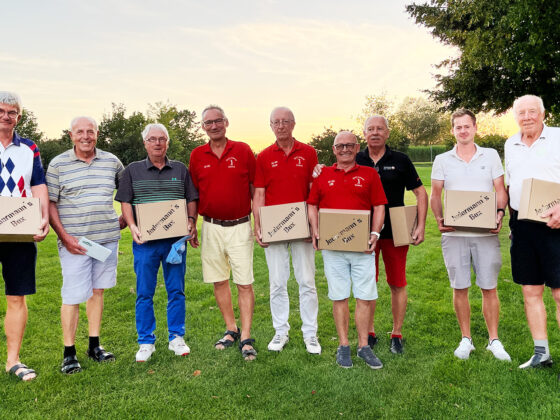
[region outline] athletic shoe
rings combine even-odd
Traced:
[[[321,346],[316,336],[314,336],[310,337],[304,338],[304,342],[306,346],[307,352],[311,354],[321,354]]]
[[[364,346],[357,349],[357,356],[363,360],[370,368],[375,369],[382,369],[383,365],[379,358],[375,355],[369,346]]]
[[[351,368],[353,365],[351,357],[350,346],[339,346],[337,350],[336,357],[336,361],[339,366],[343,368]]]
[[[390,351],[394,354],[400,354],[404,353],[403,345],[403,341],[401,337],[392,337],[391,340]]]
[[[189,355],[190,351],[190,349],[186,344],[182,336],[176,336],[173,340],[169,342],[169,347],[168,345],[169,350],[174,351],[175,355],[180,356],[185,356]]]
[[[463,360],[467,360],[468,359],[470,354],[475,348],[472,343],[471,339],[466,337],[463,337],[459,345],[455,351],[454,350],[454,355],[458,358]]]
[[[486,349],[492,352],[495,358],[499,360],[506,361],[511,361],[511,356],[507,353],[499,339],[493,339],[489,344]]]
[[[550,356],[546,356],[540,353],[535,353],[528,361],[518,366],[521,369],[533,368],[542,367],[548,367],[552,366],[553,362]]]
[[[280,335],[278,334],[273,337],[273,339],[269,342],[268,346],[268,350],[271,351],[275,351],[279,352],[283,350],[284,347],[289,340],[288,334],[284,335]]]
[[[368,334],[368,344],[372,350],[375,345],[376,345],[378,341],[378,337],[377,336],[373,336]]]
[[[145,362],[150,359],[151,355],[155,352],[155,345],[153,344],[140,344],[139,350],[136,354],[136,362]]]

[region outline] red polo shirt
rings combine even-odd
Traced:
[[[346,172],[337,168],[336,162],[333,166],[323,168],[321,175],[314,180],[307,202],[320,208],[342,209],[353,210],[370,210],[372,206],[383,205],[388,203],[378,173],[373,168],[362,166],[356,164],[353,168]]]
[[[199,192],[199,205],[198,210],[201,215],[223,220],[233,220],[247,216],[251,210],[250,184],[254,182],[256,162],[255,157],[251,149],[246,143],[234,141],[228,139],[224,151],[219,159],[212,151],[208,143],[198,147],[191,152],[189,169],[194,184]]]
[[[309,188],[310,184],[313,180],[312,175],[313,169],[318,162],[317,154],[314,148],[306,144],[299,142],[294,139],[294,144],[291,151],[287,156],[281,148],[275,143],[263,150],[257,157],[257,166],[254,186],[257,188],[265,188],[265,205],[275,205],[288,203],[306,201],[309,194]]]

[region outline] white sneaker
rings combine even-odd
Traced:
[[[463,360],[467,360],[468,359],[470,354],[475,348],[472,343],[471,339],[467,338],[468,337],[463,337],[459,345],[454,352],[454,355],[458,358]]]
[[[511,361],[510,355],[506,352],[502,344],[499,339],[494,339],[487,347],[486,349],[492,352],[495,358],[499,360],[506,361]]]
[[[155,345],[153,344],[140,344],[139,350],[136,354],[136,362],[145,362],[150,359],[151,355],[155,352]]]
[[[321,354],[322,349],[317,337],[313,336],[311,337],[304,338],[304,342],[306,346],[307,352],[311,354]]]
[[[170,350],[174,351],[175,355],[180,356],[185,356],[189,355],[190,351],[190,349],[186,344],[183,338],[184,337],[176,336],[173,340],[169,342],[169,347],[168,345],[169,350]]]
[[[271,351],[277,351],[277,352],[281,351],[289,340],[288,334],[284,335],[278,335],[278,334],[274,336],[274,338],[269,342],[268,346],[268,350]]]

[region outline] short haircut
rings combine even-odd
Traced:
[[[356,135],[350,131],[344,130],[342,130],[338,132],[334,139],[333,144],[334,145],[339,137],[345,136],[348,135],[352,136],[355,140],[357,144],[358,142]]]
[[[169,141],[169,136],[167,128],[162,124],[160,123],[151,123],[147,125],[146,126],[142,132],[142,135],[143,141],[146,141],[149,133],[152,128],[156,128],[160,129],[164,132],[166,136],[168,141]]]
[[[21,115],[22,111],[22,106],[21,99],[18,94],[8,91],[0,91],[0,103],[13,106],[17,107],[18,115]]]
[[[278,106],[280,107],[276,107],[271,111],[270,118],[271,122],[272,120],[272,116],[275,112],[280,111],[285,111],[290,113],[292,121],[295,122],[295,117],[292,111],[288,107],[282,106]]]
[[[201,119],[204,120],[204,116],[207,111],[211,110],[215,110],[219,111],[224,119],[227,120],[227,117],[224,111],[220,106],[216,105],[208,105],[208,106],[204,108],[201,114]]]
[[[535,95],[527,94],[516,99],[513,103],[513,107],[514,115],[516,110],[516,109],[521,101],[525,99],[532,99],[536,101],[537,101],[541,113],[544,113],[545,109],[543,101],[540,97]]]
[[[471,119],[473,123],[473,125],[476,125],[476,118],[475,114],[471,111],[467,109],[463,108],[461,108],[457,110],[451,115],[451,119],[452,127],[454,127],[454,120],[461,117],[466,116],[468,115]]]
[[[91,117],[85,116],[80,116],[73,118],[70,124],[70,131],[72,131],[75,124],[81,119],[85,119],[92,123],[94,126],[96,131],[98,130],[98,126],[96,120]]]
[[[381,115],[372,115],[365,120],[364,125],[364,132],[365,130],[367,125],[370,120],[375,118],[379,118],[383,120],[387,129],[389,129],[388,121],[386,117]]]

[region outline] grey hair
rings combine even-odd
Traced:
[[[369,117],[368,117],[364,123],[364,132],[365,130],[367,125],[370,120],[376,118],[381,118],[384,122],[387,129],[389,129],[389,126],[387,118],[385,116],[379,115],[376,114]]]
[[[516,109],[519,105],[520,102],[525,99],[532,99],[537,101],[541,113],[544,113],[545,109],[543,101],[540,97],[535,95],[527,94],[516,99],[513,103],[513,110],[515,114]]]
[[[211,104],[211,105],[206,106],[203,110],[201,114],[201,119],[203,120],[206,112],[211,110],[215,110],[219,111],[224,119],[227,120],[227,117],[224,111],[220,106]]]
[[[162,124],[160,123],[151,123],[146,126],[142,132],[142,135],[143,141],[146,141],[147,137],[149,133],[152,128],[156,128],[160,129],[164,132],[166,136],[168,141],[169,141],[169,136],[167,128]]]
[[[280,111],[286,111],[290,113],[291,114],[291,118],[295,123],[295,117],[293,113],[290,108],[283,106],[279,106],[281,107],[277,107],[272,110],[270,116],[270,120],[272,120],[272,116],[275,112]]]
[[[22,111],[22,104],[21,99],[18,94],[8,91],[0,91],[0,103],[13,106],[17,107],[18,115],[21,115]]]
[[[351,135],[356,141],[356,143],[358,143],[357,136],[353,133],[351,131],[345,130],[341,130],[335,137],[333,144],[334,145],[339,137],[341,137],[347,135]]]
[[[85,119],[92,123],[95,128],[96,132],[98,130],[98,126],[96,120],[91,117],[87,116],[80,116],[73,118],[70,124],[70,131],[72,131],[76,123],[81,119]]]

